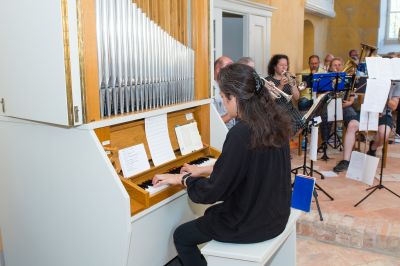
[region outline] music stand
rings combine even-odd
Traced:
[[[320,115],[327,103],[331,98],[330,93],[326,93],[319,96],[307,113],[303,117],[304,122],[305,120],[306,128],[303,129],[302,133],[305,140],[305,147],[303,165],[295,168],[290,171],[296,176],[298,172],[301,168],[303,170],[303,174],[306,175],[312,176],[314,171],[321,176],[321,180],[324,178],[323,174],[313,169],[313,161],[311,160],[310,166],[307,166],[307,153],[308,137],[308,133],[311,129],[312,126],[316,125],[315,117]],[[323,192],[326,196],[332,200],[334,200],[326,191],[319,186],[316,181],[315,186],[317,188],[313,190],[313,195],[315,199],[317,207],[318,212],[320,217],[320,220],[323,221],[322,212],[321,212],[318,200],[318,194],[316,189]]]
[[[386,134],[387,129],[387,125],[385,124],[384,134],[383,141],[382,153],[381,158],[381,166],[380,173],[379,184],[366,189],[366,191],[368,191],[372,189],[372,191],[363,198],[357,203],[353,206],[356,207],[360,204],[371,195],[378,189],[383,189],[383,188],[387,190],[399,198],[400,198],[400,195],[397,194],[382,184],[383,174],[383,170],[385,161],[385,155],[384,157],[385,152]],[[385,107],[386,113],[386,117],[389,113],[389,110],[386,101],[386,109]],[[376,133],[379,134],[379,132]]]
[[[312,90],[316,93],[320,93],[330,91],[334,93],[333,98],[335,102],[334,113],[334,132],[328,135],[327,141],[324,140],[320,147],[322,146],[323,152],[324,153],[321,159],[327,161],[329,158],[326,153],[327,145],[329,145],[335,149],[343,147],[341,140],[337,133],[337,103],[336,105],[337,97],[337,93],[345,90],[345,84],[346,72],[333,72],[331,73],[317,73],[313,74],[313,83]],[[329,140],[334,136],[334,146],[330,145]]]

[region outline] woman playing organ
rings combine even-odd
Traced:
[[[181,184],[187,187],[188,194],[192,201],[198,203],[209,204],[220,202],[207,209],[204,216],[179,226],[174,233],[174,242],[183,265],[206,265],[206,261],[202,257],[197,245],[214,239],[218,241],[236,243],[252,243],[264,241],[276,237],[284,230],[290,214],[291,190],[289,141],[290,119],[275,102],[271,95],[264,86],[264,82],[252,68],[246,65],[236,63],[221,69],[219,82],[223,103],[228,113],[233,117],[237,118],[238,122],[228,133],[220,156],[213,167],[203,168],[186,165],[182,168],[181,174],[173,175],[169,174],[157,175],[153,178],[153,185],[158,186],[165,184]]]

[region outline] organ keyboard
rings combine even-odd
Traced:
[[[204,148],[184,156],[177,156],[177,159],[157,167],[154,167],[144,172],[126,179],[120,174],[120,178],[130,196],[131,202],[131,213],[135,214],[163,200],[184,189],[184,187],[177,185],[173,186],[165,185],[155,188],[151,184],[152,179],[156,174],[163,173],[179,173],[181,167],[184,163],[195,164],[201,166],[205,166],[214,164],[220,152],[206,145]]]
[[[149,179],[139,184],[139,187],[149,192],[150,196],[165,189],[169,187],[169,185],[162,185],[158,187],[153,187],[152,183],[152,179]],[[214,164],[216,160],[215,158],[205,157],[201,157],[199,158],[194,160],[188,163],[188,164],[192,165],[203,166],[207,166],[212,165]],[[166,172],[166,174],[179,174],[182,166],[178,166],[180,167],[175,167]]]

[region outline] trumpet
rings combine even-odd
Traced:
[[[296,79],[296,76],[291,73],[287,71],[284,71],[282,74],[284,77],[288,79],[288,84],[292,87],[296,87],[301,91],[307,88],[307,83],[305,81],[298,83]]]
[[[289,95],[278,88],[275,85],[272,81],[268,81],[261,77],[260,77],[264,82],[265,83],[264,85],[267,89],[271,95],[274,99],[282,98],[283,97],[288,102],[290,102],[292,98],[292,95]]]

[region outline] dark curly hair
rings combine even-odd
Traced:
[[[287,71],[289,71],[289,59],[287,55],[281,54],[275,54],[270,60],[268,66],[268,73],[271,77],[272,76],[275,74],[275,67],[278,63],[280,59],[286,59],[288,64],[288,68]]]
[[[222,69],[220,73],[220,79],[219,84],[221,90],[229,100],[233,95],[237,101],[238,115],[241,122],[246,123],[250,128],[252,133],[251,148],[273,147],[280,147],[288,143],[290,131],[290,118],[275,102],[271,95],[263,85],[264,84],[253,68],[243,64],[234,63]],[[262,87],[260,88],[260,83]]]

